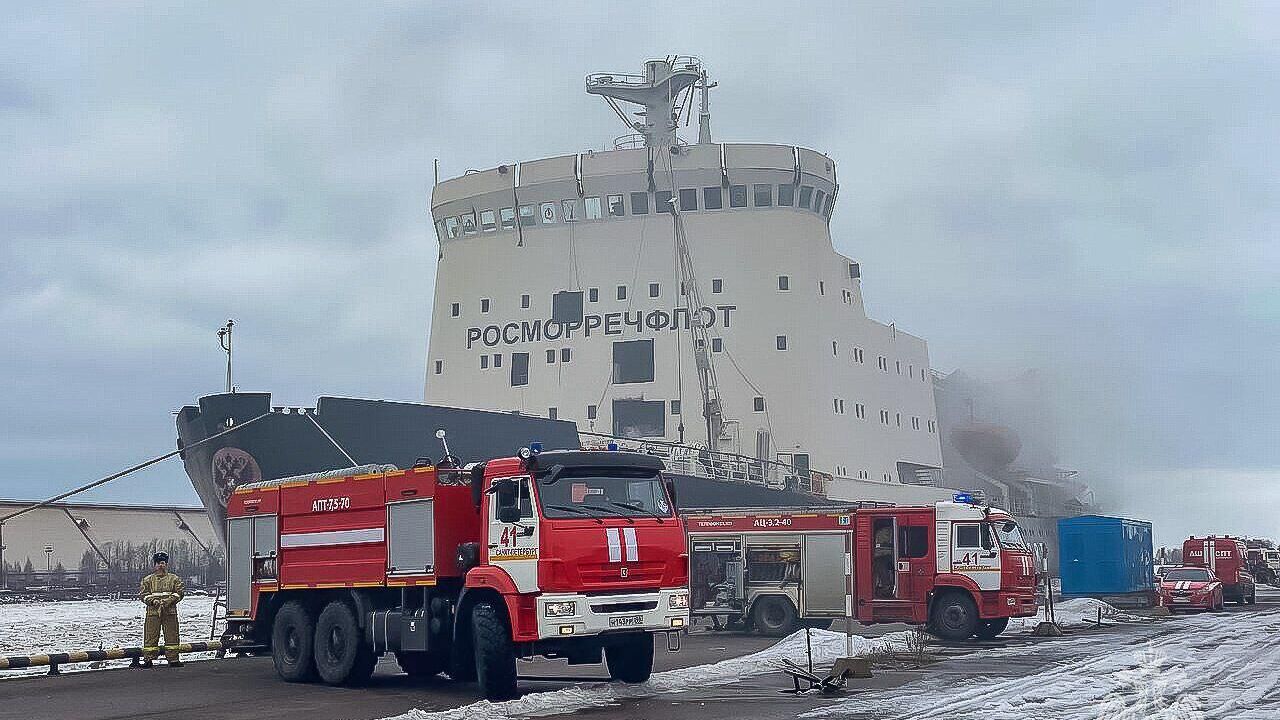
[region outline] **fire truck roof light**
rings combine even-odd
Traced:
[[[618,443],[613,441],[607,442],[607,449],[610,451],[618,451],[619,447]]]
[[[970,493],[964,492],[966,493],[955,493],[953,496],[953,501],[957,503],[966,504],[976,504],[974,496]]]
[[[530,443],[529,448],[532,455],[537,455],[541,453],[543,449],[542,443],[536,441]]]

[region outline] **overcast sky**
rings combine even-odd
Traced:
[[[933,366],[999,377],[1030,366],[1055,374],[1066,464],[1091,472],[1117,511],[1156,519],[1158,540],[1198,529],[1279,535],[1280,479],[1280,149],[1280,13],[1274,4],[1143,3],[892,3],[678,3],[349,3],[90,4],[0,3],[0,417],[0,496],[39,498],[174,448],[173,411],[224,382],[215,331],[229,316],[237,320],[237,385],[275,393],[278,403],[311,404],[320,393],[421,400],[436,248],[427,210],[434,157],[446,177],[507,162],[606,147],[623,129],[605,105],[581,89],[591,71],[639,72],[644,58],[677,53],[701,55],[720,86],[711,96],[717,140],[793,143],[823,150],[839,163],[842,192],[831,230],[838,250],[861,260],[869,312],[929,339]],[[175,460],[95,496],[131,502],[195,499]]]

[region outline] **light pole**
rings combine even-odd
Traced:
[[[232,372],[232,333],[234,321],[229,319],[226,324],[218,330],[218,337],[220,345],[227,355],[226,382],[226,392],[231,394],[234,390]]]
[[[46,555],[47,566],[46,579],[46,583],[52,588],[51,560],[51,556],[54,549],[52,545],[44,545],[44,551]]]
[[[7,572],[6,563],[4,557],[4,551],[6,548],[3,541],[3,536],[4,522],[0,519],[0,591],[7,590]]]

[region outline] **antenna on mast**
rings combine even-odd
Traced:
[[[219,329],[217,333],[220,345],[226,354],[227,358],[226,375],[226,393],[233,393],[234,389],[232,373],[232,333],[234,321],[229,319],[225,325]]]

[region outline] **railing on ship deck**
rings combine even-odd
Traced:
[[[643,453],[661,458],[670,472],[734,483],[760,486],[775,490],[791,490],[824,498],[833,475],[780,462],[663,441],[623,438],[598,433],[579,431],[582,447],[586,449],[604,449],[610,441],[616,443],[620,449]]]

